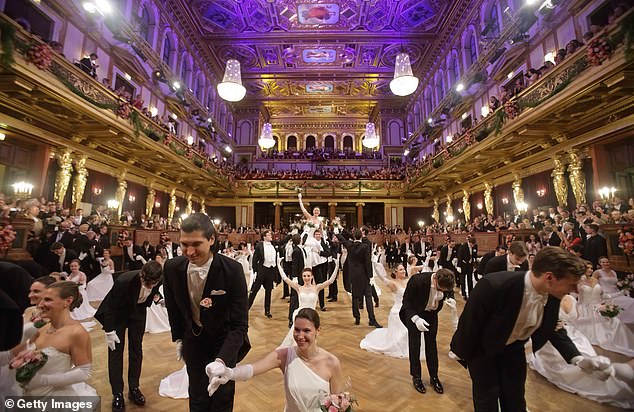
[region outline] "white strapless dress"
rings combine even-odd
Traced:
[[[372,352],[381,353],[392,357],[403,358],[407,359],[409,357],[408,348],[408,333],[407,329],[400,320],[399,313],[402,306],[402,300],[405,289],[399,287],[393,295],[394,303],[388,316],[388,324],[387,328],[376,329],[367,334],[364,339],[360,342],[360,347],[365,350]],[[420,360],[425,359],[424,344],[424,337],[421,335],[421,345]]]
[[[570,321],[580,332],[588,338],[591,343],[607,350],[623,354],[629,357],[634,357],[634,335],[617,317],[613,318],[608,318],[601,315],[595,308],[602,303],[601,295],[603,290],[600,285],[596,284],[593,288],[588,285],[582,285],[578,288],[579,300],[577,307],[578,317]]]
[[[165,306],[161,304],[153,303],[147,308],[145,332],[152,333],[160,333],[167,332],[171,330],[169,323],[169,320],[167,310]],[[159,288],[159,293],[164,297],[163,284]]]
[[[66,386],[45,386],[37,388],[31,390],[27,389],[24,394],[26,396],[56,396],[93,397],[98,397],[96,390],[84,382]],[[39,374],[50,375],[66,372],[74,368],[70,355],[59,351],[52,347],[48,347],[41,350],[49,357],[46,363],[37,373]],[[99,410],[97,406],[96,410]]]
[[[174,372],[161,380],[159,387],[159,396],[166,397],[177,399],[188,399],[188,391],[189,385],[188,374],[185,365],[179,370]]]
[[[102,301],[113,286],[114,282],[113,277],[113,273],[108,266],[102,268],[102,272],[90,281],[88,283],[86,287],[87,300],[90,302],[98,301]]]
[[[294,311],[292,315],[293,321],[301,308],[308,308],[315,309],[318,299],[318,294],[314,292],[299,292],[298,295],[299,304],[298,308]],[[293,332],[294,328],[292,326],[288,332],[286,336],[278,348],[288,347],[289,346],[296,346],[293,336]]]
[[[608,302],[614,303],[623,308],[623,311],[617,316],[622,322],[630,324],[634,323],[634,298],[623,295],[616,285],[618,280],[614,272],[608,273],[600,269],[601,276],[599,279],[599,284],[603,291],[603,298]]]
[[[297,355],[295,346],[288,347],[287,354],[286,364],[284,372],[285,394],[286,401],[285,412],[321,412],[320,405],[321,401],[326,395],[330,394],[330,387],[328,382],[311,370]]]
[[[568,364],[551,343],[547,342],[536,354],[529,355],[528,360],[530,367],[535,370],[561,389],[598,402],[628,409],[634,408],[634,388],[626,382],[611,377],[606,381],[602,381],[591,374],[585,372],[575,365]],[[566,332],[581,354],[585,356],[593,356],[597,355],[589,340],[571,323],[577,316],[577,311],[574,306],[569,315],[560,309],[559,318],[565,322]]]

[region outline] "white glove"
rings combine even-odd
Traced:
[[[337,226],[336,225],[333,229],[333,233],[335,234],[339,234],[339,227]]]
[[[176,343],[176,359],[179,361],[183,359],[183,344],[182,339],[177,339],[175,343]]]
[[[421,332],[425,332],[429,331],[428,327],[429,323],[417,315],[414,315],[411,319],[412,321]]]
[[[458,264],[458,260],[457,258],[453,258],[451,262],[454,267],[456,267]]]
[[[593,357],[579,355],[572,358],[571,363],[577,366],[587,373],[604,370],[610,368],[611,362],[607,357],[601,356],[591,356]]]
[[[29,322],[24,324],[22,338],[23,341],[30,340],[33,336],[37,334],[39,330],[35,326],[33,322]]]
[[[606,380],[611,377],[615,375],[615,369],[611,364],[608,368],[601,370],[592,371],[592,375],[602,381],[606,381]]]
[[[431,256],[433,251],[431,249],[426,252],[426,256],[429,258]]]
[[[209,384],[207,389],[210,397],[213,395],[220,385],[227,383],[230,379],[231,370],[225,366],[222,362],[216,361],[210,363],[206,366],[205,371],[209,379]]]
[[[78,257],[80,259],[78,260],[83,260],[87,255],[87,253],[83,252],[81,252]]]
[[[299,229],[295,228],[291,231],[291,235],[295,235],[298,234],[298,230]]]
[[[447,298],[446,300],[445,298],[444,304],[453,310],[456,310],[456,303],[455,299],[451,298]]]
[[[105,333],[105,339],[109,350],[114,351],[117,343],[120,343],[120,340],[115,330],[108,332]]]
[[[609,369],[612,369],[612,376],[615,376],[616,378],[630,383],[634,381],[634,367],[627,363],[613,363]]]
[[[461,274],[462,272],[462,270],[460,266],[455,266],[457,272]]]

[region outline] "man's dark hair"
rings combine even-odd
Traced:
[[[568,277],[580,277],[586,273],[586,266],[580,258],[559,247],[551,246],[546,246],[536,254],[532,267],[532,270],[536,277],[538,277],[547,272],[552,272],[557,279]]]
[[[528,253],[525,243],[521,241],[515,241],[510,244],[508,251],[519,258],[526,257]]]
[[[267,229],[261,232],[261,239],[263,240],[268,233],[271,233],[271,230],[269,229]]]
[[[507,248],[505,245],[498,245],[496,248],[496,250],[497,252],[504,251],[506,252]]]
[[[593,224],[589,224],[588,227],[593,230],[593,231],[598,232],[599,228],[600,227],[596,224],[592,223]]]
[[[363,237],[362,236],[361,230],[357,229],[354,229],[352,233],[354,241],[355,240],[359,240]]]
[[[291,240],[294,246],[295,245],[299,245],[301,242],[301,236],[298,234],[296,234],[292,236]]]
[[[140,273],[142,280],[146,282],[158,282],[162,280],[163,270],[161,264],[155,261],[149,261],[142,266]]]
[[[53,251],[58,250],[63,248],[65,246],[60,242],[54,242],[51,246],[50,250]]]
[[[181,231],[187,233],[191,233],[200,230],[205,238],[210,239],[216,236],[216,231],[214,226],[210,219],[207,215],[200,213],[193,213],[184,220],[181,225]]]
[[[452,270],[441,268],[436,273],[436,279],[438,287],[443,289],[447,291],[453,291],[455,284],[455,276]]]
[[[369,232],[369,230],[367,226],[366,225],[362,225],[360,228],[360,230],[362,234],[362,236],[367,236],[367,235]]]

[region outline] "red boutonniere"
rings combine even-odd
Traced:
[[[213,300],[209,297],[205,297],[207,298],[202,299],[200,303],[200,306],[206,309],[207,309],[213,306]]]

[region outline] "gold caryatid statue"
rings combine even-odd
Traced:
[[[122,212],[123,204],[127,188],[127,183],[125,179],[126,173],[125,170],[117,179],[118,184],[115,195],[115,199],[118,203],[117,210],[117,216],[121,216]]]
[[[200,208],[200,213],[206,214],[206,200],[203,196],[201,199],[200,205],[201,209]]]
[[[170,201],[168,205],[168,221],[171,222],[174,216],[175,211],[176,207],[176,189],[172,189],[170,193]]]
[[[485,206],[487,214],[493,215],[494,209],[494,204],[492,196],[492,192],[493,188],[491,184],[487,182],[484,183],[485,188],[484,193],[484,198]]]
[[[565,175],[566,168],[562,158],[563,157],[557,156],[553,159],[555,165],[551,175],[557,201],[559,206],[563,207],[567,207],[568,187]]]
[[[67,190],[70,183],[72,172],[72,164],[71,149],[66,149],[57,154],[57,158],[59,169],[56,174],[54,189],[54,201],[57,203],[62,204],[66,195]]]
[[[446,222],[448,223],[452,223],[454,218],[453,213],[453,209],[451,205],[451,202],[452,200],[450,195],[447,195],[446,215]]]
[[[463,212],[465,217],[465,221],[469,222],[470,218],[470,204],[469,200],[470,194],[467,190],[468,189],[463,189],[463,197],[462,201],[463,205]]]
[[[146,217],[147,217],[149,221],[151,217],[152,216],[155,204],[156,191],[152,188],[151,187],[148,191],[146,199],[145,207],[145,211]]]
[[[578,152],[573,150],[569,154],[569,165],[568,167],[569,177],[573,193],[575,197],[577,204],[586,204],[586,186],[585,175],[583,171],[583,162]]]
[[[521,186],[522,180],[518,173],[517,172],[513,172],[514,180],[512,184],[512,188],[515,204],[517,209],[518,205],[525,203],[524,202],[524,194]]]
[[[189,215],[190,214],[192,213],[193,209],[192,198],[192,194],[190,193],[189,192],[186,196],[186,205],[185,214]]]
[[[81,203],[85,190],[86,185],[87,183],[88,171],[86,168],[87,155],[82,155],[77,158],[75,164],[76,174],[73,182],[72,195],[72,207],[75,209],[79,208],[79,204]]]
[[[436,199],[434,199],[434,206],[432,214],[432,216],[436,223],[440,223],[439,218],[440,220],[440,217],[438,207],[438,200]]]

